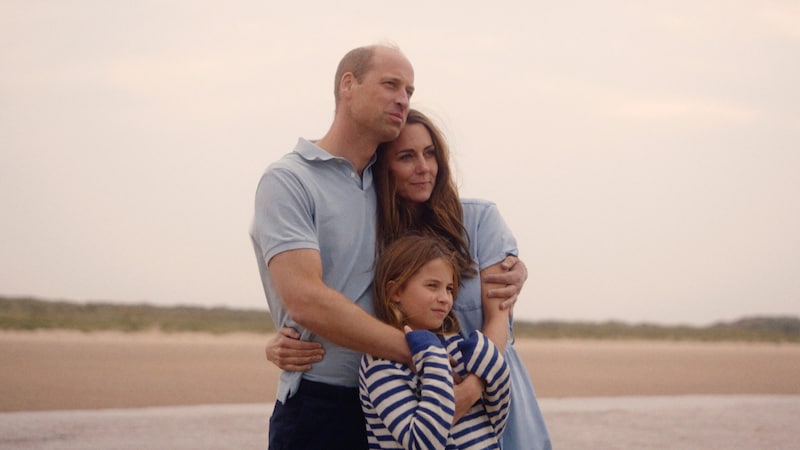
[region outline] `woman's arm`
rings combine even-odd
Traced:
[[[268,342],[265,347],[265,353],[267,360],[273,363],[282,370],[289,371],[305,371],[310,370],[312,364],[321,361],[324,355],[324,350],[320,343],[311,341],[302,341],[300,338],[300,333],[293,328],[289,327],[284,327],[277,332]]]
[[[488,267],[481,271],[481,300],[483,312],[483,333],[493,342],[500,352],[504,351],[508,338],[509,324],[511,309],[502,307],[504,300],[490,297],[488,292],[503,286],[493,283],[486,282],[485,278],[508,271],[503,268],[503,262]]]
[[[481,281],[487,283],[495,285],[487,293],[488,297],[498,300],[502,300],[501,308],[512,310],[525,283],[528,277],[527,268],[523,261],[513,255],[507,255],[505,259],[499,264],[502,270],[481,276]]]

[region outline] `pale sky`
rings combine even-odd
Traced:
[[[3,0],[0,11],[0,294],[84,301],[136,302],[267,309],[248,235],[256,183],[267,165],[292,149],[298,137],[321,138],[333,114],[333,77],[337,61],[352,47],[385,41],[397,43],[414,65],[417,81],[412,105],[436,117],[450,139],[461,195],[494,200],[516,235],[531,276],[514,313],[523,320],[610,320],[699,325],[751,315],[800,315],[800,4],[794,1],[630,1],[370,2],[164,1]]]

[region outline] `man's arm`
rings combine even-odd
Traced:
[[[289,314],[295,322],[315,333],[341,346],[390,360],[407,363],[411,361],[411,355],[403,332],[380,321],[369,314],[339,292],[325,285],[322,276],[322,264],[318,251],[311,249],[298,249],[280,253],[272,258],[268,264],[275,288]]]

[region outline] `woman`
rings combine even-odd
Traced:
[[[510,415],[502,443],[504,449],[548,449],[552,446],[534,391],[523,362],[514,348],[509,309],[501,310],[497,301],[485,295],[492,286],[482,284],[480,280],[489,274],[501,271],[500,263],[507,254],[517,254],[516,241],[493,203],[480,200],[460,200],[450,173],[449,150],[443,135],[432,121],[422,113],[412,109],[409,113],[407,124],[397,139],[380,147],[373,171],[378,197],[378,245],[385,245],[409,230],[429,230],[447,239],[459,252],[464,277],[454,307],[462,327],[461,335],[466,336],[480,328],[504,354],[512,375],[512,398]],[[469,276],[469,268],[479,271],[481,277]]]
[[[378,198],[378,221],[377,240],[378,252],[394,239],[411,230],[434,232],[449,242],[457,251],[463,279],[454,307],[462,328],[462,335],[467,336],[473,331],[481,329],[503,353],[511,371],[512,397],[510,416],[503,436],[502,447],[506,449],[551,449],[552,445],[530,380],[523,362],[513,347],[513,338],[509,309],[500,309],[498,300],[488,298],[487,291],[495,287],[481,282],[487,275],[502,271],[502,261],[505,255],[517,255],[516,241],[493,203],[481,200],[460,200],[450,173],[449,150],[442,134],[432,121],[419,111],[411,109],[406,124],[398,139],[380,146],[373,172]],[[267,357],[285,370],[304,370],[322,357],[319,349],[304,350],[305,354],[294,352],[295,358],[283,365],[281,354],[287,350],[278,338],[295,337],[292,329],[283,329],[267,347]],[[481,390],[475,376],[461,382],[471,391],[470,406],[480,395]]]
[[[373,287],[373,300],[378,318],[399,329],[405,329],[407,341],[413,356],[413,366],[368,355],[363,356],[359,372],[360,399],[366,420],[370,448],[423,449],[499,449],[499,440],[507,420],[510,395],[509,370],[496,346],[479,331],[475,331],[466,339],[459,334],[459,323],[452,309],[453,297],[458,291],[461,268],[460,261],[447,243],[433,234],[412,234],[395,239],[382,252],[377,265]],[[454,385],[451,369],[461,376],[477,376],[485,385],[482,396],[461,419],[453,423],[455,406]]]

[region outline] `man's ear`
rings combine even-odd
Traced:
[[[352,72],[347,72],[343,74],[339,83],[339,89],[340,95],[348,95],[351,91],[354,84],[356,82],[355,77]]]

